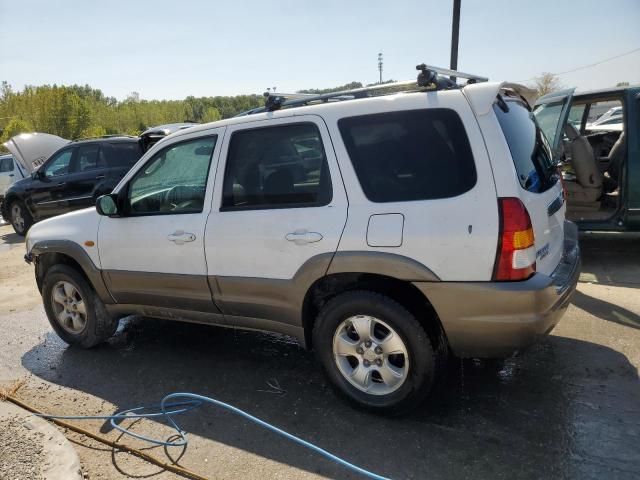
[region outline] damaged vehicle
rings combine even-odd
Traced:
[[[534,113],[552,148],[561,171],[567,197],[567,218],[576,222],[581,230],[598,231],[640,231],[640,87],[623,87],[576,94],[573,88],[552,93],[538,99]]]
[[[118,136],[71,141],[52,135],[40,133],[20,134],[4,144],[11,152],[15,160],[28,175],[15,183],[6,192],[1,212],[3,218],[9,221],[18,235],[24,235],[34,223],[47,218],[94,205],[99,196],[111,192],[113,188],[142,155],[141,143],[137,137]]]
[[[288,334],[316,352],[330,382],[341,395],[358,407],[381,413],[401,413],[417,406],[429,393],[450,356],[462,358],[505,358],[528,347],[550,332],[568,308],[580,274],[580,255],[575,224],[566,221],[563,188],[550,148],[531,111],[533,91],[510,83],[488,82],[486,78],[420,65],[419,80],[291,99],[283,95],[267,95],[266,106],[236,117],[178,131],[154,145],[109,194],[99,198],[96,206],[36,223],[28,233],[26,261],[34,263],[36,280],[51,327],[67,343],[87,349],[107,340],[116,331],[120,317],[134,315]],[[464,87],[450,81],[448,75],[470,80]]]

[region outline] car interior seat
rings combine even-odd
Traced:
[[[620,180],[622,164],[623,164],[626,154],[626,140],[625,133],[622,131],[618,139],[612,147],[609,153],[609,167],[607,171],[610,177],[617,185]]]
[[[575,206],[599,208],[600,204],[599,200],[603,192],[603,176],[598,167],[593,150],[587,138],[581,136],[575,127],[571,124],[567,123],[564,129],[565,133],[569,140],[569,144],[571,151],[571,162],[575,175],[575,179],[569,178],[565,178],[565,184],[567,191],[569,202]]]

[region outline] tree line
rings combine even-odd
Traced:
[[[264,105],[264,98],[260,95],[252,95],[197,97],[190,96],[182,100],[140,100],[138,94],[134,92],[122,101],[104,95],[102,91],[86,85],[57,86],[59,85],[27,86],[21,91],[15,91],[5,80],[0,87],[0,144],[18,133],[36,131],[54,134],[64,138],[73,139],[113,134],[127,134],[136,135],[152,126],[169,123],[191,121],[200,123],[209,122],[230,117],[242,111]]]

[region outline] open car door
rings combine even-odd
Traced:
[[[3,144],[11,153],[25,176],[27,176],[34,171],[55,152],[62,147],[70,142],[69,140],[62,138],[58,136],[45,133],[25,133],[14,136]]]
[[[555,163],[560,162],[562,151],[561,147],[563,135],[563,129],[568,119],[572,99],[575,88],[572,88],[551,93],[543,96],[537,99],[534,109],[534,114],[539,125],[546,137],[552,149]]]

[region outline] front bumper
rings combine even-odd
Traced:
[[[473,357],[486,358],[507,357],[529,346],[553,329],[567,309],[579,278],[581,263],[577,225],[566,221],[564,253],[562,260],[550,276],[538,273],[523,282],[418,282],[414,283],[430,301],[438,314],[453,354],[463,358]]]

